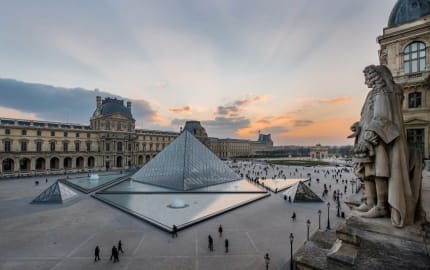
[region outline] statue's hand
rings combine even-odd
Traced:
[[[364,137],[365,140],[373,145],[377,145],[379,142],[379,138],[377,134],[375,132],[371,131],[370,132],[369,130],[365,132]]]
[[[350,128],[351,131],[353,132],[357,132],[359,128],[360,127],[359,122],[355,122]]]

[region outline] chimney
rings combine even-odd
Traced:
[[[127,108],[131,113],[131,103],[129,100],[127,103]]]
[[[101,96],[97,96],[96,99],[96,103],[97,109],[100,109],[102,103],[101,98]]]

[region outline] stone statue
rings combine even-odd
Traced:
[[[372,89],[368,94],[362,109],[360,121],[353,124],[351,129],[354,133],[348,137],[355,137],[353,152],[354,162],[354,172],[364,184],[365,190],[364,203],[355,209],[357,214],[365,218],[387,217],[391,216],[391,221],[394,226],[399,227],[414,223],[415,213],[418,205],[420,190],[421,159],[414,154],[410,154],[407,144],[403,124],[402,107],[403,95],[401,87],[394,82],[391,72],[387,67],[370,65],[364,69],[365,84]]]

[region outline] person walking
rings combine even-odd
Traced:
[[[264,257],[265,262],[266,266],[266,270],[270,269],[269,268],[270,258],[268,253],[266,253]]]
[[[219,234],[220,239],[222,237],[223,229],[222,225],[219,225],[219,226],[218,230]]]
[[[293,222],[297,221],[296,220],[296,212],[293,212],[292,216],[291,217]]]
[[[111,251],[111,255],[110,260],[114,259],[114,263],[115,261],[115,253],[117,253],[117,250],[115,246],[113,246]]]
[[[211,252],[213,251],[213,239],[210,234],[209,236],[208,234],[208,247]]]
[[[122,243],[121,240],[119,240],[118,245],[118,254],[120,251],[123,255],[124,252],[122,247]]]
[[[94,259],[96,263],[98,261],[100,260],[100,250],[99,246],[96,246],[95,249],[95,253],[94,251],[95,257]]]
[[[226,237],[225,242],[225,253],[228,253],[229,251],[229,241]]]
[[[112,251],[113,253],[114,263],[119,262],[119,254],[118,249],[114,246]]]

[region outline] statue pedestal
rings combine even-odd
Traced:
[[[419,224],[408,226],[401,229],[393,227],[389,219],[366,219],[354,216],[350,216],[343,224],[339,225],[335,231],[319,231],[294,255],[294,259],[297,269],[301,270],[320,269],[385,269],[389,270],[398,269],[428,269],[430,262],[430,258],[427,253],[425,243],[430,243],[430,233],[424,240],[424,234],[422,228]]]

